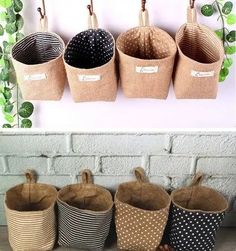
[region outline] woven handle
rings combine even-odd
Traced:
[[[93,184],[92,172],[88,169],[86,169],[81,172],[82,179],[82,183],[85,184]]]
[[[145,9],[144,11],[142,10],[140,11],[139,18],[139,25],[142,26],[150,26],[149,15],[148,10]]]
[[[200,186],[204,178],[204,174],[199,172],[200,173],[197,173],[194,177],[192,182],[190,186],[192,187],[195,186]]]
[[[88,28],[91,29],[98,29],[98,22],[96,14],[93,12],[92,15],[89,15],[88,20]]]
[[[138,182],[144,183],[148,182],[144,169],[140,167],[136,168],[135,167],[134,173],[136,178]]]
[[[48,20],[47,16],[44,16],[44,17],[40,19],[40,31],[45,32],[49,31],[48,30]]]
[[[189,6],[187,10],[187,22],[190,23],[197,23],[197,13],[195,7],[193,7]]]
[[[36,183],[36,176],[34,171],[32,170],[27,170],[25,173],[25,175],[27,183],[32,184],[32,183]]]

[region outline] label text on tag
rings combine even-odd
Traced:
[[[159,71],[159,67],[157,66],[148,66],[144,67],[136,66],[136,72],[139,73],[144,73],[148,74],[157,73]]]
[[[101,79],[101,75],[79,75],[78,78],[79,76],[79,81],[84,82],[93,82],[100,81]]]
[[[36,81],[43,80],[47,78],[45,73],[41,73],[43,74],[38,74],[26,75],[24,76],[24,80],[27,81]]]
[[[215,73],[214,71],[204,72],[203,72],[192,70],[191,72],[191,76],[201,78],[208,77],[212,77],[216,74]]]

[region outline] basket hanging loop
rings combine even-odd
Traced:
[[[32,183],[36,183],[36,179],[34,171],[29,169],[29,170],[26,171],[25,174],[26,179],[27,183],[32,184]]]
[[[204,174],[200,172],[198,172],[194,177],[192,182],[190,186],[192,187],[195,186],[200,186],[204,178]]]
[[[146,8],[146,0],[141,0],[141,10],[139,16],[139,25],[142,26],[148,26],[150,25],[149,18],[149,14],[147,9]]]
[[[135,167],[134,173],[136,178],[138,182],[144,183],[147,182],[147,177],[146,177],[144,169],[140,167],[136,168]]]
[[[87,7],[89,11],[88,24],[89,29],[97,29],[98,27],[98,22],[96,14],[94,13],[93,0],[90,0],[90,4]]]
[[[190,23],[196,23],[197,21],[197,14],[195,6],[195,0],[190,0],[190,4],[187,11],[187,22]]]
[[[82,179],[82,183],[85,184],[93,184],[92,172],[88,169],[86,169],[81,172]]]
[[[44,32],[47,31],[48,31],[48,20],[46,14],[46,9],[45,0],[42,0],[42,8],[40,7],[36,10],[39,12],[40,16],[40,30]]]

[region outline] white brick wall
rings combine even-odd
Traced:
[[[75,183],[79,181],[79,174],[82,169],[89,168],[95,173],[95,182],[108,188],[114,191],[119,183],[133,179],[132,175],[132,171],[134,167],[140,166],[144,167],[152,182],[162,185],[168,190],[188,184],[196,171],[202,171],[206,173],[206,177],[204,184],[208,185],[220,191],[230,200],[231,206],[231,210],[226,218],[225,225],[230,226],[236,226],[236,132],[195,132],[127,133],[40,133],[36,132],[14,133],[2,133],[0,135],[0,225],[5,223],[3,204],[4,194],[8,188],[24,181],[23,173],[28,168],[35,169],[39,175],[39,182],[50,183],[60,187],[70,183]]]

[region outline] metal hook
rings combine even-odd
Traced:
[[[144,12],[146,9],[146,0],[141,0],[142,11]]]
[[[42,19],[46,16],[46,11],[45,0],[42,0],[42,4],[43,10],[43,12],[41,7],[40,7],[36,10],[39,12]]]
[[[93,14],[93,0],[90,0],[91,4],[90,2],[90,6],[89,4],[87,7],[89,11],[90,16],[94,15]]]
[[[195,0],[190,0],[190,8],[193,9],[195,5]]]

